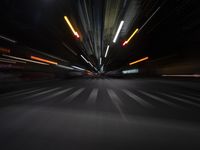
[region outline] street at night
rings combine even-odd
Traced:
[[[5,146],[7,150],[15,148],[20,149],[57,149],[58,144],[60,149],[88,149],[126,149],[130,148],[139,149],[146,149],[150,147],[154,149],[175,149],[173,148],[189,149],[196,146],[199,148],[200,129],[199,124],[200,104],[199,83],[194,82],[172,81],[160,79],[134,79],[130,80],[114,79],[78,79],[74,80],[64,80],[48,81],[31,85],[18,85],[21,89],[1,95],[1,108],[0,115],[1,121],[0,130],[1,146]]]
[[[74,0],[1,0],[0,5],[0,134],[0,150],[152,150],[200,150],[200,41],[200,4],[197,0]]]

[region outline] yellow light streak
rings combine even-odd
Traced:
[[[128,40],[123,43],[123,47],[124,46],[129,43],[132,38],[136,35],[139,30],[139,28],[137,28],[128,39]]]
[[[77,30],[75,30],[67,16],[64,16],[64,18],[70,28],[75,36],[78,38],[80,38],[79,34],[77,34],[79,33],[75,31]]]
[[[140,59],[136,61],[129,63],[129,65],[133,65],[144,61],[149,59],[149,57],[145,57],[145,58]]]

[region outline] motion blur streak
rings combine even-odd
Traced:
[[[102,65],[102,57],[100,57],[100,65]]]
[[[74,70],[74,68],[62,65],[58,64],[56,66],[61,68],[70,70]]]
[[[26,64],[26,62],[25,61],[21,61],[12,59],[0,58],[0,60],[7,61],[12,61],[13,62]]]
[[[113,43],[116,43],[117,40],[121,30],[122,30],[123,24],[124,26],[124,21],[121,21],[115,36],[113,40]]]
[[[71,66],[75,69],[77,69],[83,71],[86,70],[82,68],[77,66]]]
[[[16,43],[17,41],[11,39],[4,36],[0,35],[0,38],[10,42],[12,43]]]
[[[149,59],[149,57],[145,57],[145,58],[140,59],[136,61],[129,63],[129,65],[133,65],[147,60]]]
[[[31,56],[31,59],[39,61],[50,64],[57,65],[59,63],[52,61],[41,58],[33,56]]]
[[[80,38],[79,34],[77,33],[69,20],[67,16],[64,16],[64,18],[70,28],[75,36],[78,38]]]
[[[190,75],[161,75],[164,77],[189,77],[200,78],[200,74],[194,74]]]
[[[0,150],[200,150],[200,0],[0,0],[0,137]]]
[[[135,35],[139,30],[138,28],[137,28],[128,39],[128,40],[123,43],[123,47],[124,46],[130,42],[130,41]]]
[[[3,54],[3,56],[15,59],[24,61],[38,64],[44,65],[48,65],[50,64],[39,62],[40,61],[35,61],[23,58],[13,56],[9,55],[7,55]]]
[[[158,7],[154,12],[147,20],[140,29],[139,32],[143,29],[146,25],[153,17],[160,9],[162,7]]]
[[[81,57],[86,63],[90,63],[89,62],[82,54]]]
[[[109,50],[110,46],[108,45],[106,49],[105,55],[105,59],[107,57]]]
[[[1,60],[0,58],[0,62],[6,63],[10,63],[14,64],[17,63],[13,61]]]

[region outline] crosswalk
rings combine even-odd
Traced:
[[[78,101],[81,99],[84,105],[98,105],[98,102],[103,101],[109,101],[116,107],[119,112],[123,114],[122,106],[126,105],[127,98],[135,107],[142,107],[145,109],[159,108],[161,103],[162,106],[171,107],[177,109],[183,109],[187,107],[193,109],[200,109],[200,98],[198,94],[187,94],[179,92],[173,93],[174,92],[148,91],[136,89],[118,89],[118,90],[110,88],[102,89],[98,88],[76,87],[42,87],[40,88],[32,88],[8,93],[0,95],[0,102],[5,102],[9,101],[11,104],[14,100],[16,102],[20,102],[36,104],[46,104],[54,102],[65,104],[69,104],[74,101]],[[100,93],[101,92],[107,93],[103,97]],[[124,97],[121,95],[127,95]]]

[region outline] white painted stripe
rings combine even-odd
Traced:
[[[73,89],[74,88],[68,88],[63,90],[62,90],[51,95],[45,97],[41,99],[40,98],[40,102],[48,100],[63,94]]]
[[[200,98],[198,97],[196,97],[184,94],[180,93],[173,93],[176,94],[179,96],[180,96],[194,100],[199,101],[200,101]]]
[[[85,88],[82,88],[74,92],[65,99],[64,102],[67,101],[69,104],[71,102],[85,90]]]
[[[122,106],[122,101],[120,99],[114,91],[110,89],[107,89],[108,95],[110,96],[111,100],[114,105],[118,110],[120,113],[121,117],[125,120],[127,120],[120,106],[121,104]]]
[[[146,92],[142,91],[139,90],[138,92],[142,93],[142,94],[151,98],[158,101],[173,107],[184,108],[174,103],[167,101],[164,99],[159,97]]]
[[[98,89],[93,89],[89,96],[87,103],[90,104],[94,104],[96,101],[98,93]]]
[[[46,89],[44,88],[39,88],[41,89],[37,89],[33,90],[33,88],[30,92],[30,90],[25,92],[19,93],[11,96],[11,97],[15,97],[24,95],[33,93]]]
[[[188,100],[175,96],[170,95],[165,93],[160,93],[163,95],[168,97],[182,102],[188,104],[193,105],[197,107],[200,107],[200,104],[198,104],[194,102]]]
[[[24,98],[27,99],[28,99],[36,97],[49,93],[57,90],[61,88],[59,86],[58,88],[54,88],[49,90],[43,91],[33,95],[26,97]]]
[[[135,94],[131,92],[128,90],[125,89],[121,91],[123,91],[123,92],[133,99],[140,104],[145,107],[152,107],[150,108],[155,107],[153,105],[147,102]]]
[[[19,94],[19,93],[28,91],[34,89],[32,88],[28,89],[24,89],[10,92],[6,93],[0,94],[0,97],[5,96],[9,96],[13,94]]]

